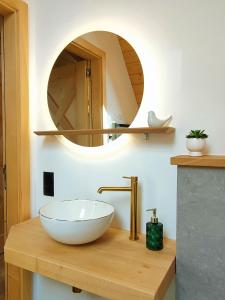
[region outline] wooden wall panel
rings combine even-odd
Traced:
[[[3,100],[2,93],[2,47],[0,47],[0,255],[3,251],[4,243],[4,199],[3,180],[3,128],[2,123],[3,125],[2,110],[2,98]],[[3,23],[3,19],[1,16],[0,19],[0,26],[1,28],[0,33],[0,46],[2,43]]]

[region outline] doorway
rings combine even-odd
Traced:
[[[30,196],[29,187],[30,183],[29,160],[29,132],[28,121],[29,117],[28,110],[28,8],[27,4],[20,0],[0,0],[0,14],[3,18],[2,38],[4,47],[1,52],[4,62],[3,83],[2,87],[4,98],[4,130],[2,130],[4,138],[4,156],[2,160],[4,167],[4,175],[7,191],[4,196],[4,238],[6,239],[11,226],[29,218],[30,212]],[[0,266],[0,274],[5,274],[5,300],[31,300],[31,277],[29,273],[8,264]],[[0,167],[0,183],[3,176],[3,169]],[[0,120],[1,125],[3,120]]]
[[[64,49],[58,57],[52,69],[48,84],[48,103],[50,112],[53,120],[56,126],[59,130],[69,130],[73,129],[77,130],[88,129],[103,129],[103,106],[105,94],[105,52],[95,46],[82,38],[77,38]],[[85,135],[69,136],[68,134],[67,138],[77,144],[84,146],[99,146],[103,144],[103,135]]]
[[[74,55],[64,49],[57,59],[52,69],[48,85],[48,103],[51,115],[54,122],[59,130],[84,129],[93,129],[92,118],[92,98],[91,77],[87,71],[91,70],[91,61],[84,59],[80,56]],[[79,136],[73,136],[68,138],[73,142],[85,146],[92,146],[92,136],[88,135],[83,135]]]

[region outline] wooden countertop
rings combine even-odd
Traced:
[[[130,241],[128,231],[110,228],[99,240],[86,245],[72,246],[62,244],[55,241],[48,236],[42,228],[38,217],[26,222],[18,224],[12,227],[5,245],[5,260],[6,262],[64,283],[69,285],[74,286],[106,298],[116,300],[122,300],[126,299],[133,300],[159,300],[163,299],[165,293],[175,274],[175,241],[165,239],[164,243],[165,247],[162,251],[154,252],[145,248],[145,241],[143,235],[139,241]]]
[[[225,166],[225,156],[221,155],[206,155],[199,157],[193,157],[186,155],[183,155],[179,156],[171,157],[171,164],[173,165],[184,166],[203,167],[209,167],[224,168]]]

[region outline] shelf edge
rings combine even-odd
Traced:
[[[100,129],[96,129],[90,130],[92,129],[76,130],[69,130],[39,131],[34,131],[35,134],[40,136],[55,135],[84,135],[105,134],[143,134],[160,134],[164,133],[165,134],[169,134],[175,132],[175,128],[171,127],[157,127],[153,128],[145,127],[140,127],[136,128],[116,128]]]

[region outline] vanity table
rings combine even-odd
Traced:
[[[118,300],[162,300],[175,275],[175,251],[176,245],[175,241],[164,239],[164,250],[156,252],[150,251],[145,247],[145,240],[144,236],[140,236],[140,240],[131,242],[128,238],[128,232],[124,230],[110,228],[101,238],[94,242],[88,244],[76,246],[66,245],[56,242],[47,235],[40,224],[39,217],[16,225],[12,227],[5,245],[5,261],[26,270],[36,273],[109,299]]]

